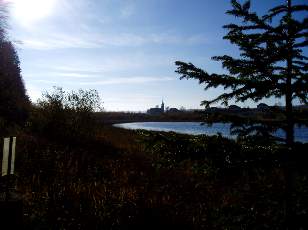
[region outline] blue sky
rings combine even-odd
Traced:
[[[18,43],[18,52],[20,57],[23,77],[29,95],[34,102],[44,90],[51,90],[53,86],[61,86],[65,90],[80,89],[96,89],[101,96],[104,109],[111,111],[143,111],[160,103],[163,97],[167,106],[173,107],[198,108],[201,100],[213,98],[221,89],[206,91],[196,81],[179,80],[179,76],[174,72],[176,68],[174,64],[176,60],[188,61],[211,72],[222,72],[221,64],[210,60],[211,56],[225,54],[235,54],[237,49],[222,39],[226,31],[221,27],[235,19],[224,14],[230,7],[230,1],[224,0],[86,0],[26,0],[3,0],[11,2],[10,36]],[[254,8],[261,12],[280,1],[274,0],[256,0],[252,3]],[[279,99],[272,99],[266,102],[271,104],[278,103]],[[255,106],[250,101],[240,106]],[[297,0],[296,3],[304,3],[306,0]]]

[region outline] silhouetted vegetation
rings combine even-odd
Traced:
[[[123,123],[130,122],[137,122],[158,121],[200,121],[200,122],[204,120],[204,113],[205,112],[196,110],[197,111],[184,111],[177,113],[168,113],[168,112],[156,115],[152,115],[144,113],[124,112],[100,112],[96,113],[96,117],[97,119],[100,123],[109,124]]]
[[[96,135],[97,129],[97,123],[95,118],[94,120],[94,112],[100,110],[100,98],[96,90],[82,90],[69,92],[65,92],[62,88],[55,87],[53,92],[49,93],[49,92],[44,93],[43,96],[33,108],[28,124],[28,126],[34,133],[54,139],[66,141],[75,141],[79,142],[86,141],[89,139],[93,139]]]
[[[57,228],[73,229],[77,228],[84,229],[125,229],[129,227],[152,229],[165,226],[178,226],[184,229],[237,229],[239,225],[249,229],[270,229],[274,226],[278,229],[284,228],[285,221],[284,204],[284,195],[286,180],[283,169],[285,147],[275,144],[259,145],[244,141],[238,142],[221,137],[193,136],[159,132],[139,132],[122,130],[108,126],[101,129],[100,141],[91,146],[84,147],[61,144],[37,137],[26,135],[20,137],[18,170],[19,180],[18,188],[23,194],[26,226],[31,229],[40,229],[45,226]],[[307,157],[304,153],[308,145],[296,144],[292,160],[296,173],[294,180],[292,209],[297,219],[295,229],[306,228],[305,215],[308,188],[306,167]]]
[[[22,79],[19,59],[15,48],[13,44],[9,39],[6,33],[6,10],[5,6],[1,2],[0,7],[0,128],[0,132],[5,133],[9,129],[8,126],[14,126],[14,124],[23,125],[27,118],[29,106],[29,100],[26,94],[25,88]]]
[[[182,78],[190,78],[199,80],[199,84],[205,84],[205,89],[215,88],[221,85],[225,90],[229,89],[231,92],[225,92],[213,99],[203,101],[202,105],[208,106],[217,102],[221,102],[227,105],[229,100],[234,99],[243,102],[249,99],[256,101],[273,96],[278,98],[285,97],[285,119],[286,126],[282,125],[280,126],[286,130],[286,141],[289,146],[292,146],[294,139],[294,123],[293,100],[298,99],[303,103],[308,104],[307,100],[308,96],[307,77],[308,72],[307,67],[307,62],[308,58],[303,51],[307,44],[307,33],[308,29],[307,18],[299,20],[293,14],[307,11],[307,5],[293,5],[292,0],[288,0],[285,4],[280,5],[268,10],[267,14],[259,16],[250,9],[251,4],[249,0],[241,4],[236,0],[232,0],[232,9],[226,13],[242,20],[241,24],[228,24],[223,27],[229,31],[224,38],[239,47],[240,57],[233,57],[226,55],[213,57],[212,60],[221,61],[224,68],[228,70],[229,74],[210,74],[192,64],[178,61],[176,64],[178,68],[176,72],[182,75]]]

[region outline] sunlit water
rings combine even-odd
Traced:
[[[155,131],[172,131],[178,133],[197,135],[202,134],[211,135],[215,135],[219,133],[226,137],[235,138],[230,133],[230,123],[215,123],[211,126],[203,125],[199,122],[136,122],[134,123],[129,123],[115,124],[114,126],[116,127],[135,130],[139,129]],[[295,139],[296,141],[308,143],[308,127],[299,127],[295,126]],[[277,130],[274,135],[278,137],[284,138],[286,133],[282,130]]]

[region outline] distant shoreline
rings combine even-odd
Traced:
[[[111,112],[104,112],[102,113],[98,113],[95,115],[99,122],[103,124],[109,124],[111,125],[119,123],[145,122],[170,122],[174,121],[174,122],[178,121],[179,122],[181,121],[186,122],[184,121],[191,122],[203,122],[204,120],[203,114],[199,112],[188,112],[176,114],[170,114],[166,113],[161,115],[151,115],[144,113],[133,113]]]
[[[241,122],[246,120],[270,123],[280,123],[285,121],[285,116],[283,108],[277,107],[270,107],[258,109],[240,108],[236,108],[231,107],[226,109],[220,108],[211,108],[204,110],[187,110],[175,112],[167,112],[159,114],[153,115],[146,113],[122,112],[100,112],[94,113],[98,121],[103,124],[129,123],[134,122],[200,122],[204,122],[206,118],[208,121],[215,122],[220,122],[224,123],[231,122]],[[296,110],[294,114],[296,123],[308,124],[308,109],[304,108]]]

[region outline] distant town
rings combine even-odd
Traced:
[[[150,108],[145,112],[134,112],[130,111],[126,112],[100,112],[96,113],[97,117],[102,123],[106,123],[108,124],[113,123],[136,122],[168,121],[197,121],[202,122],[209,115],[211,115],[211,120],[217,122],[228,122],[229,117],[238,116],[244,119],[245,118],[260,118],[265,120],[278,121],[282,120],[284,116],[284,106],[275,105],[271,106],[264,103],[260,103],[254,108],[241,107],[237,105],[231,105],[226,108],[220,107],[212,107],[205,109],[186,109],[183,107],[178,108],[166,106],[165,102],[163,99],[160,104]],[[294,106],[295,117],[296,116],[298,120],[307,120],[308,114],[308,106],[304,105]]]
[[[156,107],[151,108],[146,111],[147,114],[152,115],[161,115],[165,113],[178,113],[192,111],[205,111],[209,112],[222,111],[226,111],[235,112],[248,110],[261,111],[266,112],[274,108],[276,109],[279,108],[283,109],[285,107],[283,106],[276,105],[272,106],[268,105],[264,103],[260,103],[255,107],[257,108],[243,108],[237,105],[231,105],[226,108],[218,107],[211,107],[204,110],[205,109],[193,109],[187,110],[183,107],[179,108],[181,109],[170,107],[165,107],[165,103],[162,99],[161,105],[156,105]],[[308,109],[308,105],[298,105],[293,107],[295,110]]]
[[[148,109],[147,112],[147,114],[152,115],[160,115],[166,112],[169,113],[178,113],[186,109],[184,107],[180,108],[182,109],[180,110],[176,108],[172,108],[166,107],[165,109],[165,104],[163,100],[162,100],[160,108],[158,105],[156,107]]]

